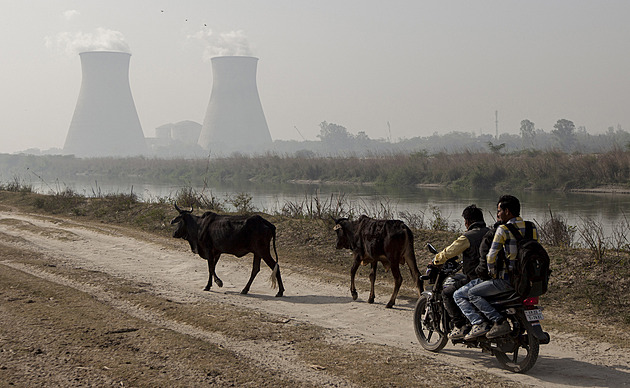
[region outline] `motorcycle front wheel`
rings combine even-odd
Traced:
[[[529,371],[534,365],[537,360],[539,352],[539,341],[533,334],[527,331],[520,334],[515,340],[516,342],[513,351],[509,352],[502,352],[495,349],[493,352],[500,364],[506,369],[516,373],[523,373]],[[527,322],[524,321],[524,317],[519,317],[518,320],[520,327],[527,327]]]
[[[433,352],[438,352],[444,348],[448,342],[448,337],[444,334],[440,334],[447,332],[444,330],[436,331],[441,323],[441,319],[438,319],[436,323],[433,319],[435,314],[431,314],[428,310],[428,298],[424,295],[419,298],[414,311],[414,327],[417,338],[423,348]]]

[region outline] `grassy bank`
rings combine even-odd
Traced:
[[[425,153],[374,155],[370,157],[318,158],[273,155],[249,156],[238,156],[208,159],[150,159],[141,157],[120,159],[108,158],[79,159],[69,156],[0,155],[0,181],[7,181],[12,179],[43,180],[54,186],[57,181],[66,177],[86,176],[96,180],[104,178],[128,179],[132,181],[196,186],[229,182],[253,181],[271,183],[284,183],[298,181],[338,182],[402,186],[436,184],[456,188],[483,189],[493,188],[498,190],[507,189],[553,190],[590,189],[605,186],[630,188],[630,151],[615,150],[601,154],[571,154],[555,151],[526,151],[510,154],[465,152],[452,154],[442,153],[431,155]]]
[[[630,257],[627,250],[605,250],[597,252],[588,248],[581,249],[547,245],[552,261],[552,274],[550,290],[543,298],[545,306],[550,310],[549,323],[560,329],[570,331],[584,331],[584,334],[597,336],[605,334],[598,326],[613,324],[626,333],[630,328],[630,303],[624,296],[630,292]],[[172,229],[169,221],[177,214],[169,202],[144,203],[136,200],[133,195],[121,195],[91,198],[75,195],[42,195],[23,190],[7,191],[3,189],[0,193],[0,209],[5,211],[15,208],[29,212],[83,218],[135,228],[149,239],[151,235],[170,236]],[[332,222],[326,213],[329,209],[322,209],[322,217],[311,217],[302,215],[272,214],[264,215],[278,227],[278,249],[282,261],[294,263],[306,273],[317,273],[346,283],[351,262],[348,252],[336,250]],[[423,248],[427,241],[441,248],[457,237],[457,232],[440,229],[438,224],[425,223],[422,228],[413,227],[418,264],[422,269],[432,258]],[[408,271],[402,271],[405,278],[402,296],[413,297]],[[380,278],[389,280],[390,275],[383,273]],[[618,342],[628,344],[626,339],[620,338]]]

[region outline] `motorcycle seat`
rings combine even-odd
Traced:
[[[501,305],[505,305],[515,303],[521,304],[523,298],[514,290],[510,290],[508,291],[494,295],[490,298],[488,298],[488,301],[493,304]]]

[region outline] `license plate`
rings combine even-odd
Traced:
[[[531,322],[534,321],[544,320],[543,315],[540,309],[533,309],[531,310],[525,310],[525,315],[527,320]]]

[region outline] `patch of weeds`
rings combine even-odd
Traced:
[[[247,214],[255,212],[256,210],[252,202],[253,197],[248,193],[242,192],[228,198],[228,202],[234,207],[237,213],[242,214]]]

